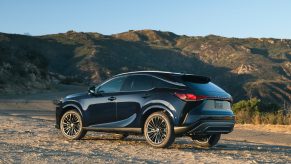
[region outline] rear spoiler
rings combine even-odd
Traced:
[[[181,76],[182,80],[195,83],[207,83],[211,81],[211,79],[209,77],[196,75],[190,74],[184,74]]]

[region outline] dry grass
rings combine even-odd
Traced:
[[[6,100],[2,102],[0,102],[0,110],[13,109],[19,110],[23,109],[48,110],[54,110],[55,108],[55,106],[52,101],[46,100],[14,100],[12,101]]]
[[[263,124],[259,125],[249,124],[236,124],[235,127],[235,129],[239,129],[254,130],[262,131],[267,132],[273,132],[282,133],[291,134],[291,125],[279,125]]]
[[[265,124],[282,125],[291,125],[291,114],[284,115],[282,112],[272,113],[262,113],[251,115],[245,112],[237,112],[236,115],[236,119],[237,123],[246,124],[256,124],[254,125],[261,124]]]

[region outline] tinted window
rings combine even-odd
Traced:
[[[159,75],[164,79],[165,79],[169,81],[183,83],[185,81],[195,83],[202,83],[206,84],[206,83],[210,82],[210,78],[203,76],[188,74],[182,74],[184,75],[178,74],[162,74],[164,75]]]
[[[135,76],[131,76],[127,78],[125,84],[122,89],[122,91],[137,91],[148,90],[153,88],[153,78],[149,76],[143,75],[133,75]]]
[[[160,79],[154,78],[154,83],[153,81],[155,88],[176,88],[178,87],[174,85]]]
[[[107,82],[100,87],[98,91],[101,92],[108,93],[115,92],[119,92],[121,88],[121,87],[123,84],[126,77],[118,77],[116,78],[111,80]]]
[[[195,91],[206,92],[225,92],[225,91],[216,85],[211,82],[205,84],[197,83],[185,82],[186,85],[191,88],[195,90]]]

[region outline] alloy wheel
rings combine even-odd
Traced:
[[[159,144],[163,142],[167,135],[167,128],[166,121],[162,118],[164,117],[158,116],[154,116],[156,117],[152,117],[151,120],[149,120],[147,127],[147,135],[151,142],[155,144]]]
[[[81,130],[81,119],[79,115],[78,115],[74,112],[67,112],[69,113],[65,113],[62,119],[61,125],[62,127],[63,133],[69,138],[73,138],[79,134]]]
[[[211,136],[207,135],[208,136],[204,136],[198,139],[194,139],[196,140],[196,142],[204,143],[202,144],[208,143]]]
[[[213,146],[217,144],[220,139],[221,135],[222,134],[211,134],[213,135],[208,135],[197,137],[199,136],[192,135],[191,137],[195,146],[199,147],[203,147],[208,148]]]

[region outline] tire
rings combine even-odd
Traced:
[[[130,135],[127,134],[114,134],[114,137],[120,140],[123,140]]]
[[[144,135],[146,139],[147,142],[152,146],[158,148],[166,148],[170,146],[174,141],[175,140],[174,127],[172,121],[166,113],[162,112],[156,112],[152,114],[146,119],[144,126]]]
[[[84,137],[85,136],[87,131],[83,129],[83,121],[81,116],[78,111],[72,110],[68,110],[70,111],[65,112],[62,117],[60,123],[60,128],[63,135],[65,137],[70,140],[78,140]]]
[[[207,135],[202,137],[198,137],[192,136],[191,137],[195,146],[200,147],[202,147],[207,148],[212,147],[217,144],[220,139],[221,135],[222,134],[214,134],[212,135]]]

